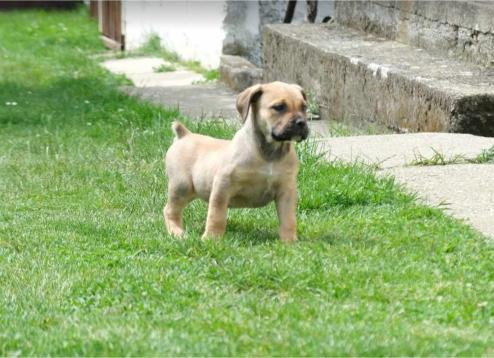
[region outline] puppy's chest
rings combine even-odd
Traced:
[[[265,183],[267,188],[268,187],[269,187],[279,180],[280,174],[278,168],[274,168],[274,164],[271,163],[260,169],[257,173],[257,179]]]
[[[235,175],[236,193],[232,199],[232,204],[235,206],[247,206],[256,207],[265,205],[274,199],[278,187],[282,178],[280,170],[273,164],[267,164],[267,165],[259,168],[246,170],[239,170]]]
[[[281,173],[279,167],[275,166],[275,164],[267,164],[259,168],[244,171],[239,173],[239,181],[246,186],[254,186],[261,190],[267,190],[278,184],[281,178]]]

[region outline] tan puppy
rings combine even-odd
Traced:
[[[170,234],[183,235],[182,213],[185,207],[190,201],[199,198],[209,202],[206,226],[203,238],[222,236],[225,232],[228,207],[261,207],[275,199],[280,225],[279,233],[282,241],[296,241],[296,178],[298,170],[298,159],[295,152],[293,141],[300,141],[307,138],[309,131],[306,119],[306,98],[302,88],[296,85],[279,82],[251,86],[238,96],[237,107],[244,124],[231,141],[192,133],[181,122],[174,122],[172,128],[176,135],[176,139],[167,152],[165,162],[168,179],[168,200],[163,212],[167,229]]]

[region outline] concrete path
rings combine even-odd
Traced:
[[[379,173],[394,176],[397,181],[403,184],[412,191],[416,192],[429,204],[443,208],[452,216],[463,219],[485,235],[494,238],[494,164],[463,164],[459,165],[399,167],[384,170]]]
[[[112,59],[103,62],[102,66],[114,73],[124,75],[133,82],[134,86],[123,87],[123,90],[127,93],[164,106],[180,109],[181,113],[191,118],[222,118],[227,119],[238,118],[234,100],[235,93],[229,89],[220,85],[203,83],[204,79],[202,75],[183,68],[177,68],[177,71],[165,72],[156,72],[162,65],[176,66],[159,58],[151,57],[134,57],[136,58]]]
[[[349,162],[362,162],[378,167],[377,175],[390,175],[429,204],[443,208],[450,214],[467,222],[487,236],[494,238],[494,164],[473,164],[425,166],[411,166],[413,161],[427,159],[441,155],[446,161],[458,158],[475,158],[484,150],[494,147],[494,139],[464,134],[435,133],[395,134],[364,136],[338,137],[328,137],[328,127],[325,121],[314,121],[310,123],[312,139],[317,142],[319,151],[327,156],[328,160],[343,160]],[[182,113],[192,118],[223,118],[239,125],[238,114],[235,108],[236,93],[218,84],[198,84],[198,75],[189,71],[158,73],[152,69],[164,64],[163,60],[150,58],[110,60],[103,63],[104,67],[115,73],[123,74],[133,81],[135,86],[122,88],[128,93],[167,107],[178,107]]]
[[[481,152],[494,146],[494,137],[483,137],[466,134],[442,133],[412,133],[406,134],[367,135],[363,136],[323,138],[318,140],[320,150],[326,151],[329,160],[342,160],[351,162],[356,161],[376,166],[382,169],[409,165],[418,160],[430,159],[436,156],[441,156],[447,161],[463,158],[472,159],[478,156]]]
[[[174,108],[179,108],[182,114],[191,118],[221,118],[229,120],[233,119],[238,120],[238,113],[235,106],[235,96],[237,95],[227,88],[217,84],[190,84],[182,86],[126,87],[124,91],[131,95],[139,96],[143,99],[158,104]]]
[[[203,76],[199,74],[177,66],[159,58],[151,57],[137,57],[135,58],[110,59],[103,62],[102,66],[114,73],[124,75],[133,82],[136,87],[144,88],[148,87],[173,86],[186,86],[199,81],[203,80]],[[159,72],[161,66],[170,66],[177,67],[177,71],[165,72]]]

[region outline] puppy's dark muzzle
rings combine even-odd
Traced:
[[[304,140],[308,137],[309,133],[309,128],[307,122],[305,118],[300,117],[290,122],[291,123],[279,131],[278,132],[275,128],[272,132],[272,137],[277,141],[289,141],[294,140],[298,142]]]

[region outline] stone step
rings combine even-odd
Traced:
[[[246,59],[240,56],[222,55],[220,61],[219,73],[220,75],[220,80],[235,91],[240,92],[253,85],[262,82],[262,69],[257,67]]]
[[[420,0],[402,1],[371,1],[335,1],[335,18],[340,24],[412,45],[445,55],[451,55],[470,62],[494,67],[494,2],[490,1],[424,1]]]
[[[402,131],[423,132],[458,132],[494,136],[494,70],[444,57],[432,55],[423,50],[338,25],[305,24],[301,25],[266,25],[264,32],[264,81],[279,80],[298,83],[315,96],[320,106],[323,117],[346,121],[356,124],[363,121],[369,121]]]

